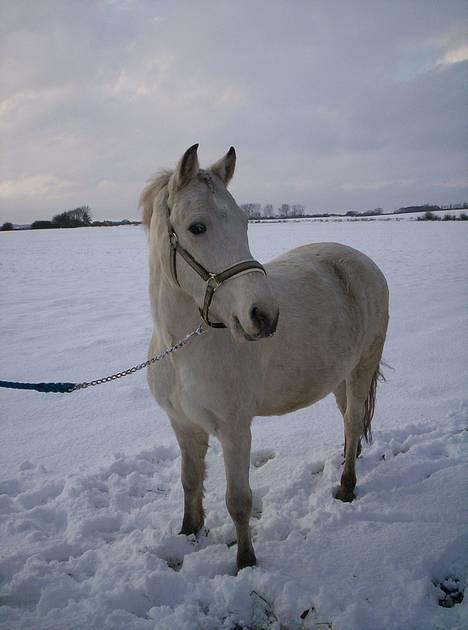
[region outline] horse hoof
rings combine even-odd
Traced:
[[[251,553],[239,555],[237,557],[237,572],[245,568],[249,567],[256,566],[256,557],[253,551]]]
[[[178,533],[178,535],[185,535],[187,536],[192,535],[196,535],[199,533],[203,526],[203,524],[199,525],[188,524],[184,523]]]
[[[343,502],[352,502],[356,497],[356,496],[352,490],[349,490],[342,487],[340,487],[337,491],[335,495],[335,498]]]

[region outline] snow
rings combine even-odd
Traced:
[[[213,440],[207,456],[206,529],[196,538],[177,535],[182,509],[178,448],[166,417],[150,397],[143,373],[71,395],[0,390],[1,427],[0,536],[0,628],[132,630],[246,628],[330,628],[334,630],[427,629],[468,628],[467,597],[463,595],[468,575],[467,340],[466,300],[468,256],[466,223],[436,223],[407,221],[303,222],[250,225],[252,254],[264,261],[290,248],[313,240],[345,242],[371,255],[387,276],[391,294],[391,321],[385,353],[387,383],[379,385],[373,444],[364,448],[357,466],[357,501],[346,505],[332,498],[342,467],[342,421],[332,398],[284,417],[262,418],[254,420],[251,480],[254,495],[253,530],[258,566],[235,575],[234,529],[224,504],[224,478],[221,449]],[[1,378],[11,380],[91,380],[144,361],[151,328],[147,290],[147,243],[142,228],[130,227],[0,233],[1,325],[2,349]]]

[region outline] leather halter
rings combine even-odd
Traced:
[[[193,270],[205,281],[206,287],[203,308],[199,309],[204,322],[209,326],[215,328],[226,328],[225,324],[221,322],[211,322],[209,319],[209,309],[215,292],[221,284],[230,279],[247,273],[256,272],[262,273],[266,276],[266,271],[262,265],[257,261],[252,259],[241,261],[216,274],[209,271],[204,267],[181,245],[177,235],[170,221],[170,209],[167,205],[167,220],[170,248],[170,265],[173,278],[179,287],[181,286],[178,280],[176,261],[177,253],[179,253]]]

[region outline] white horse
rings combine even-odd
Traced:
[[[189,347],[148,370],[148,383],[157,402],[167,412],[181,449],[181,474],[184,493],[184,513],[181,534],[197,533],[204,524],[203,498],[204,462],[210,434],[217,437],[222,445],[227,483],[226,504],[237,530],[237,569],[256,564],[249,526],[252,504],[249,474],[251,443],[251,424],[253,417],[283,414],[310,405],[333,392],[345,423],[345,464],[336,498],[352,502],[356,483],[355,464],[362,436],[369,439],[380,363],[388,322],[388,290],[386,280],[374,262],[355,249],[336,243],[310,244],[291,250],[263,267],[251,257],[247,235],[248,219],[226,188],[234,172],[236,157],[234,149],[207,170],[198,169],[197,144],[188,149],[174,171],[164,171],[149,181],[139,201],[149,230],[150,293],[154,330],[148,354],[153,355],[195,329],[200,321],[200,312],[207,323],[214,324],[203,336],[195,337]]]

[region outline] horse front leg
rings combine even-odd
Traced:
[[[179,422],[171,417],[171,423],[177,438],[181,452],[181,477],[184,494],[184,515],[181,529],[179,533],[184,535],[195,534],[203,527],[204,521],[203,498],[203,484],[205,476],[205,457],[208,446],[208,433],[197,426]]]
[[[237,551],[237,570],[256,564],[256,558],[252,543],[249,523],[252,509],[252,494],[249,483],[249,475],[251,444],[251,431],[250,427],[251,419],[246,422],[235,422],[221,431],[219,437],[223,451],[226,476],[226,502],[227,508],[236,528],[238,550]]]

